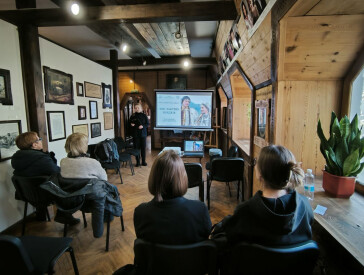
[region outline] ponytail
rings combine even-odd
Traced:
[[[289,187],[290,187],[294,189],[303,183],[304,176],[304,172],[302,168],[301,169],[300,164],[293,161],[289,161],[287,164],[288,167],[290,171],[290,175],[288,180],[289,184],[288,188]]]

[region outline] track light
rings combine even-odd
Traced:
[[[80,8],[78,4],[78,2],[77,4],[76,2],[72,4],[71,7],[71,11],[74,15],[78,15],[80,10]]]

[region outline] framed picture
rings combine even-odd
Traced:
[[[86,106],[78,106],[78,119],[81,120],[86,120],[87,118],[86,110]]]
[[[65,73],[61,71],[49,68],[50,67],[43,66],[44,77],[45,91],[45,102],[55,103],[62,104],[67,104],[74,105],[73,90],[73,75]]]
[[[187,89],[187,75],[177,74],[167,74],[167,89]]]
[[[81,124],[77,125],[72,125],[72,133],[82,133],[86,135],[88,137],[89,135],[88,124]]]
[[[97,101],[89,101],[90,115],[90,119],[97,119],[98,117],[98,110]]]
[[[93,138],[101,136],[101,123],[99,122],[97,123],[91,123],[91,138]]]
[[[102,97],[101,91],[101,87],[100,85],[84,81],[85,92],[85,96],[88,97],[97,98],[101,99]]]
[[[105,112],[103,113],[104,119],[104,130],[114,129],[113,128],[113,113],[111,112]]]
[[[15,143],[15,140],[18,135],[21,134],[21,121],[19,120],[11,120],[9,121],[0,121],[0,161],[4,161],[10,159],[13,155],[18,149]]]
[[[111,93],[111,85],[107,85],[103,83],[102,84],[103,101],[103,108],[112,108]]]
[[[66,137],[65,114],[64,111],[47,111],[48,130],[49,136],[49,141],[55,141],[59,140],[67,138]]]
[[[10,78],[10,70],[0,69],[0,103],[2,103],[4,105],[13,105],[12,95],[11,91]]]
[[[83,97],[84,95],[83,84],[78,82],[77,81],[76,86],[77,96],[79,96]]]

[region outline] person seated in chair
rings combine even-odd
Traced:
[[[312,209],[306,197],[301,195],[295,191],[296,187],[301,184],[304,176],[304,172],[296,162],[293,154],[286,148],[282,146],[270,145],[262,149],[258,160],[256,169],[257,177],[262,184],[262,191],[258,191],[255,196],[237,206],[233,215],[224,219],[221,224],[220,232],[226,234],[228,247],[242,241],[272,246],[278,245],[279,246],[295,244],[311,240],[312,236],[311,228],[314,218]]]
[[[188,184],[188,180],[184,164],[181,158],[172,150],[168,150],[157,156],[152,166],[148,181],[148,187],[149,191],[154,197],[150,202],[141,204],[135,209],[134,216],[134,226],[137,237],[150,242],[169,245],[179,245],[190,244],[206,240],[210,234],[211,228],[211,222],[208,210],[205,204],[196,200],[188,200],[182,196],[187,192]]]
[[[49,176],[56,174],[60,172],[60,167],[57,166],[57,161],[53,152],[43,152],[42,138],[40,138],[36,132],[26,132],[17,136],[15,142],[19,150],[13,155],[11,160],[11,164],[14,169],[13,174],[17,176],[26,177]],[[42,209],[36,208],[36,216],[38,220],[45,221],[46,219],[46,209],[42,207]]]

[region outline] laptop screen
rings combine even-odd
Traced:
[[[204,142],[201,140],[185,140],[184,143],[184,152],[203,152],[204,150]]]

